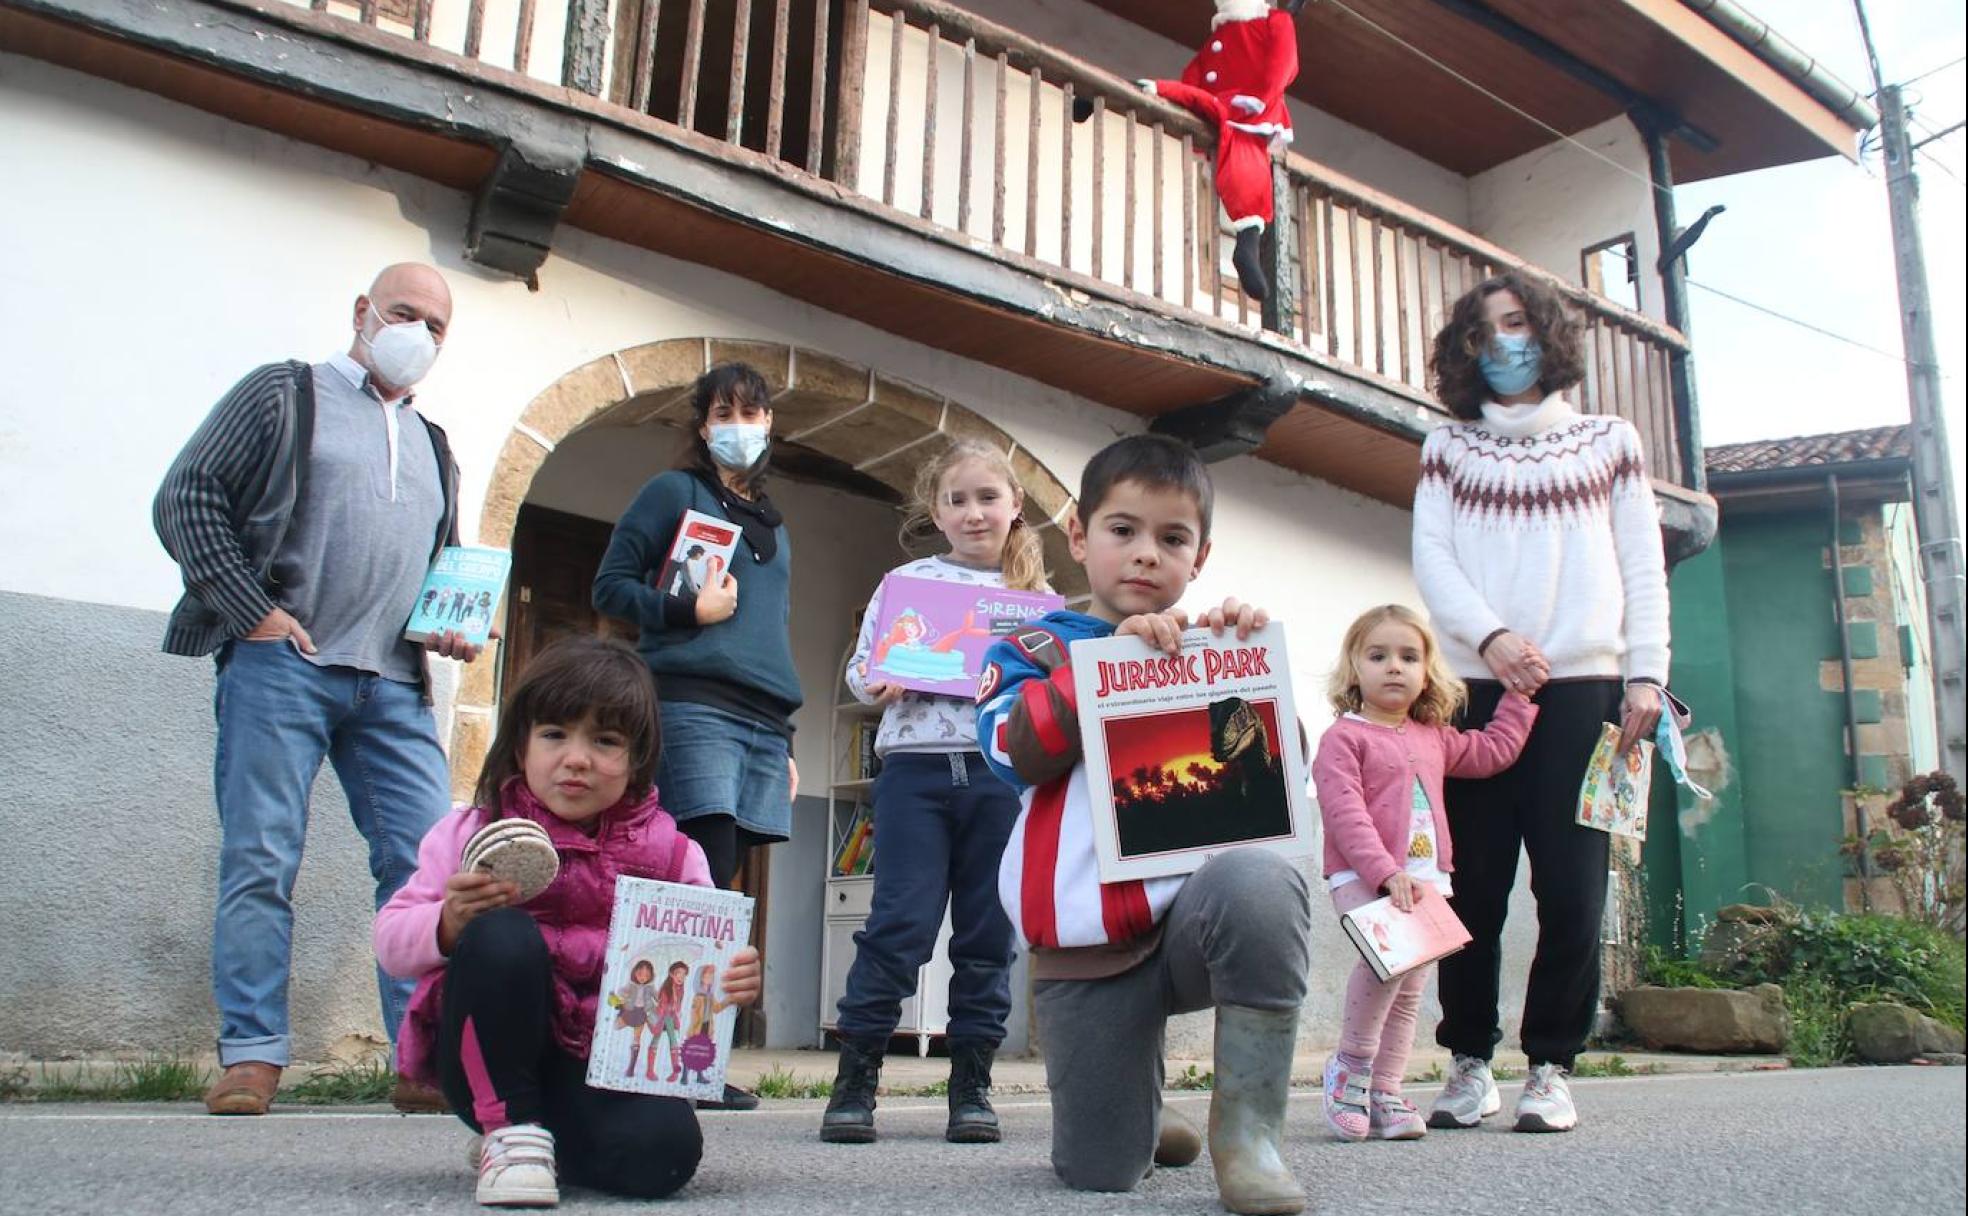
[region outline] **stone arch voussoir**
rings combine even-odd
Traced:
[[[510,546],[519,510],[540,467],[558,444],[574,431],[601,426],[675,425],[687,415],[689,391],[696,378],[716,363],[739,360],[758,368],[773,393],[774,434],[835,458],[907,497],[918,469],[958,437],[978,439],[1007,452],[1026,494],[1024,517],[1040,534],[1057,589],[1071,599],[1086,595],[1085,575],[1069,556],[1064,529],[1074,499],[1062,480],[981,410],[836,356],[780,343],[699,337],[656,341],[598,357],[564,374],[528,403],[502,446],[483,502],[477,534],[481,545]],[[497,694],[497,653],[489,653],[464,668],[455,703],[449,753],[454,797],[468,801],[491,737]]]

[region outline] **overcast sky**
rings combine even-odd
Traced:
[[[1896,355],[1902,350],[1889,218],[1881,164],[1875,153],[1859,165],[1839,157],[1693,184],[1677,189],[1677,209],[1684,224],[1715,202],[1727,205],[1690,255],[1690,277]],[[1695,288],[1690,298],[1704,441],[1706,445],[1900,423],[1908,420],[1905,365],[1740,307]],[[1963,458],[1964,204],[1968,202],[1963,133],[1957,132],[1917,154],[1926,260],[1934,308],[1956,502],[1962,502]],[[1963,56],[1964,8],[1957,0],[1869,0],[1867,8],[1886,81],[1904,81]],[[1752,10],[1862,93],[1872,88],[1850,0],[1764,0]],[[1936,132],[1963,118],[1968,73],[1959,64],[1910,86],[1908,94],[1917,122]]]

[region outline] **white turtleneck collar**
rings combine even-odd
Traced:
[[[1217,0],[1215,14],[1212,20],[1212,30],[1227,23],[1264,19],[1270,10],[1269,0]]]
[[[1541,402],[1510,405],[1490,401],[1481,406],[1483,428],[1499,436],[1520,438],[1539,433],[1568,420],[1573,416],[1573,409],[1560,393],[1552,393]]]

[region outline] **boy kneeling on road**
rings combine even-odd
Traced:
[[[1215,1080],[1208,1123],[1211,1157],[1222,1203],[1237,1213],[1299,1213],[1306,1198],[1282,1159],[1281,1146],[1298,1014],[1307,986],[1310,915],[1306,881],[1296,868],[1273,853],[1250,849],[1219,854],[1191,874],[1104,884],[1099,880],[1069,657],[1072,641],[1128,633],[1174,655],[1188,616],[1174,607],[1207,558],[1213,493],[1208,471],[1188,445],[1159,435],[1123,438],[1095,455],[1084,472],[1077,514],[1068,522],[1071,553],[1085,567],[1091,590],[1090,612],[1054,611],[990,648],[980,686],[979,738],[986,762],[1021,794],[1023,807],[1001,863],[998,891],[1008,916],[1031,948],[1037,1012],[1054,1112],[1052,1166],[1069,1187],[1101,1191],[1129,1191],[1158,1164],[1186,1164],[1198,1151],[1194,1130],[1162,1112],[1164,1026],[1169,1015],[1215,1007]],[[1265,611],[1232,598],[1197,622],[1244,637],[1268,620]]]

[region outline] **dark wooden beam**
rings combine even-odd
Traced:
[[[1262,445],[1270,425],[1290,410],[1300,397],[1301,385],[1296,379],[1279,377],[1238,392],[1157,416],[1149,430],[1188,441],[1207,462],[1214,463],[1254,451]]]
[[[559,123],[559,130],[543,126],[504,147],[494,168],[475,193],[464,249],[465,256],[480,264],[525,280],[537,290],[536,274],[549,255],[560,218],[571,201],[585,160],[585,143],[579,122]]]
[[[1702,153],[1712,153],[1721,145],[1712,134],[1692,125],[1668,105],[1635,90],[1533,30],[1475,0],[1433,0],[1439,6],[1513,44],[1572,79],[1616,101],[1638,120],[1650,123]]]

